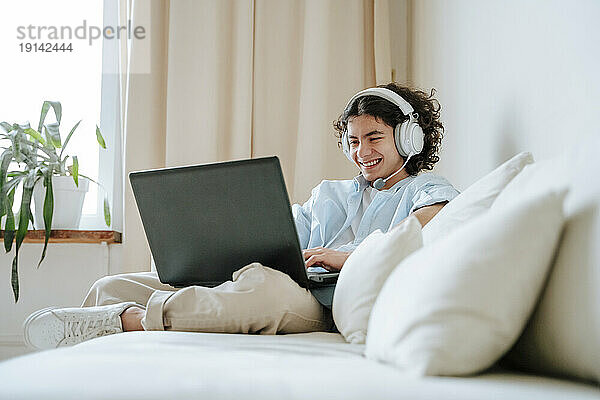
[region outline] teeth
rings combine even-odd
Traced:
[[[371,162],[363,163],[361,164],[367,167],[368,167],[372,166],[376,164],[381,160],[379,158],[378,160],[371,161]]]

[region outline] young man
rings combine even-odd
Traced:
[[[301,206],[296,204],[292,208],[307,267],[340,270],[351,253],[371,232],[380,229],[385,232],[412,214],[424,225],[449,201],[459,194],[446,180],[430,173],[418,174],[421,170],[430,170],[437,161],[443,128],[439,120],[439,104],[430,94],[393,84],[360,92],[352,98],[334,125],[344,153],[361,171],[354,180],[324,181],[313,189],[310,199]],[[81,308],[43,309],[31,314],[24,323],[25,340],[31,347],[50,348],[78,343],[91,338],[130,330],[172,330],[206,332],[251,333],[294,333],[327,330],[333,326],[330,312],[334,285],[309,291],[300,287],[286,274],[254,262],[235,272],[231,280],[213,288],[191,286],[179,290],[160,282],[155,272],[114,275],[102,278],[92,286]]]

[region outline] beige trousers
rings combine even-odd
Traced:
[[[165,330],[226,333],[258,333],[262,334],[295,333],[330,330],[333,325],[331,312],[322,306],[311,294],[308,290],[302,288],[286,274],[264,266],[259,263],[252,263],[235,272],[231,280],[213,288],[194,286],[178,289],[160,282],[155,272],[132,273],[103,277],[93,284],[81,307],[113,304],[128,301],[132,301],[146,307],[146,312],[141,325],[147,330]]]

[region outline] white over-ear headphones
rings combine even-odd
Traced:
[[[368,96],[376,96],[389,101],[399,107],[403,114],[409,116],[408,120],[397,125],[394,130],[394,134],[395,144],[398,152],[402,157],[409,158],[420,153],[423,149],[424,143],[424,134],[422,129],[418,123],[418,114],[414,112],[413,107],[397,93],[389,89],[383,88],[369,88],[359,92],[352,97],[345,108],[345,112],[351,108],[355,100],[361,97]],[[342,136],[342,149],[347,158],[354,163],[350,151],[350,147],[347,129]]]

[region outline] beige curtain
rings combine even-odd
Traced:
[[[121,64],[122,70],[121,83],[123,103],[123,171],[124,212],[123,241],[121,259],[113,268],[113,272],[146,271],[150,269],[150,253],[127,175],[132,171],[165,166],[166,125],[167,61],[169,1],[159,0],[122,0],[120,20],[123,25],[129,18],[133,24],[146,27],[147,37],[143,40],[122,41]]]
[[[133,23],[150,23],[150,56],[144,51],[136,52],[136,40],[128,50],[130,75],[126,84],[125,137],[125,173],[137,169],[193,164],[272,155],[280,158],[291,200],[300,203],[309,197],[311,189],[323,179],[351,178],[357,172],[337,147],[337,140],[333,135],[332,122],[341,112],[348,98],[357,90],[391,80],[388,0],[170,0],[132,0]],[[150,255],[129,184],[125,181],[123,271],[149,270]],[[149,64],[149,71],[136,73],[145,62]]]

